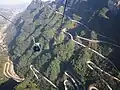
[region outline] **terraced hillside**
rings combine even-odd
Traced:
[[[118,35],[117,37],[113,37],[117,35],[116,31],[115,34],[111,27],[110,27],[114,20],[117,20],[111,17],[112,14],[107,15],[108,12],[112,13],[108,7],[108,0],[103,0],[95,2],[95,0],[81,1],[83,0],[71,0],[67,2],[67,7],[64,16],[62,24],[61,23],[63,15],[64,7],[64,3],[57,0],[52,3],[48,3],[37,0],[32,2],[25,11],[16,21],[17,28],[12,30],[16,30],[13,40],[9,44],[9,54],[14,62],[16,71],[21,77],[25,77],[25,81],[16,86],[16,90],[55,90],[47,81],[46,82],[40,73],[39,76],[39,80],[37,80],[33,73],[30,69],[30,65],[34,65],[36,69],[43,73],[47,77],[54,83],[62,90],[64,89],[63,81],[67,78],[64,76],[64,72],[67,71],[71,72],[74,77],[76,77],[76,80],[80,88],[88,89],[92,84],[96,87],[101,90],[108,90],[111,88],[114,90],[119,90],[120,86],[120,82],[119,80],[120,76],[119,72],[120,68],[119,69],[119,64],[114,63],[116,59],[113,57],[116,57],[115,52],[117,49],[119,53],[119,45],[117,45],[120,39]],[[32,48],[33,44],[33,36],[35,39],[35,41],[40,43],[42,48],[42,52],[34,52]],[[75,89],[71,84],[70,86],[71,90]],[[94,63],[88,63],[89,61]],[[95,42],[94,40],[99,40]],[[118,56],[117,60],[120,58]],[[111,36],[112,33],[114,36]],[[86,38],[87,40],[83,39]]]

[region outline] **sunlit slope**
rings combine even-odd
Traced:
[[[93,70],[87,65],[87,61],[91,61],[93,62],[99,67],[103,70],[118,78],[120,78],[119,76],[119,72],[108,56],[113,52],[116,48],[119,49],[119,47],[116,47],[111,44],[92,42],[90,40],[105,40],[108,42],[112,41],[107,38],[109,37],[105,38],[99,32],[100,28],[96,28],[97,24],[98,25],[96,17],[98,18],[109,19],[106,15],[107,9],[103,6],[106,6],[102,3],[96,8],[91,6],[93,5],[93,4],[89,2],[80,2],[77,0],[70,0],[74,2],[69,2],[67,3],[71,6],[68,7],[64,17],[62,27],[61,26],[61,20],[64,7],[63,4],[55,4],[59,6],[55,8],[51,8],[50,4],[44,3],[40,1],[36,2],[32,2],[26,10],[15,22],[18,27],[16,28],[16,32],[14,36],[14,38],[9,44],[9,53],[12,58],[13,62],[15,62],[15,69],[17,73],[18,74],[26,78],[25,81],[16,87],[17,90],[27,90],[27,88],[34,88],[34,90],[36,90],[39,88],[42,90],[53,90],[53,87],[47,82],[44,79],[40,74],[38,75],[40,78],[39,83],[36,79],[30,69],[30,65],[33,64],[36,68],[42,72],[52,81],[58,86],[63,84],[65,78],[64,77],[64,72],[67,70],[71,72],[74,76],[78,78],[84,88],[86,88],[93,84],[98,88],[102,90],[106,90],[109,88],[108,87],[103,80],[105,80],[110,86],[111,87],[116,90],[119,90],[119,81],[114,80],[114,78],[103,73],[99,70],[93,65],[92,64]],[[42,52],[39,52],[35,53],[32,49],[33,43],[32,38],[35,37],[36,42],[40,43],[42,47]],[[78,38],[78,36],[79,36],[90,39],[88,41]],[[89,8],[94,8],[90,13]],[[67,31],[63,32],[63,30],[65,27]],[[87,3],[90,7],[85,7]],[[74,37],[73,39],[69,36],[71,35]],[[92,26],[92,29],[87,28]],[[84,6],[80,6],[84,4],[82,3],[86,4]],[[70,34],[68,34],[64,32],[68,32]],[[63,90],[63,86],[59,86],[62,88]],[[57,11],[54,10],[57,9]]]
[[[0,84],[6,81],[7,79],[4,75],[3,73],[4,65],[7,60],[8,57],[4,55],[0,55]]]

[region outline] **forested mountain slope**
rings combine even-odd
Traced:
[[[34,65],[36,69],[43,73],[62,90],[63,90],[63,83],[66,78],[64,75],[64,72],[67,71],[71,72],[73,76],[77,78],[79,88],[83,88],[87,90],[90,85],[94,85],[101,90],[110,90],[109,86],[114,90],[119,90],[120,86],[120,81],[112,77],[120,78],[119,69],[120,71],[120,64],[119,60],[120,58],[118,54],[120,53],[119,40],[120,40],[119,31],[120,28],[118,24],[120,16],[118,15],[120,14],[118,9],[113,10],[108,8],[108,0],[68,0],[62,24],[61,23],[63,15],[62,14],[64,10],[64,2],[57,0],[51,3],[47,2],[43,2],[39,0],[30,2],[32,3],[27,8],[16,21],[17,28],[12,30],[16,30],[13,40],[9,44],[9,53],[14,63],[16,72],[22,77],[26,79],[16,87],[16,90],[40,90],[55,90],[49,83],[45,81],[43,77],[39,73],[39,82],[34,76],[34,75],[30,69],[30,64]],[[35,41],[40,43],[42,48],[42,52],[34,52],[32,48],[33,44],[34,44],[32,38],[35,37]],[[71,89],[69,90],[74,90],[73,86],[70,84]],[[88,66],[90,60],[95,64],[90,63]],[[86,40],[81,38],[88,38]],[[69,36],[72,35],[73,39]],[[66,27],[66,31],[64,31],[65,29]]]

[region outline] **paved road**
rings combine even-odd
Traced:
[[[71,40],[77,44],[78,44],[83,47],[86,48],[87,46],[79,42],[74,40],[72,35],[69,33],[65,31],[67,30],[63,29],[63,31],[64,33],[69,35],[71,38]],[[101,57],[105,59],[107,59],[107,58],[95,50],[92,49],[88,47],[89,50],[95,53]]]
[[[73,22],[74,22],[83,26],[89,31],[94,31],[92,30],[84,24],[82,22],[75,20],[68,16],[64,14],[64,16],[65,16],[70,20]],[[104,35],[98,33],[98,36],[105,38],[113,42],[114,42],[116,41]],[[54,12],[63,16],[63,13],[60,12],[53,8],[49,5],[48,5],[50,9],[53,9],[51,10],[56,11]]]
[[[79,36],[77,34],[77,38],[88,41],[94,43],[104,43],[115,46],[116,47],[120,48],[120,45],[119,45],[112,43],[100,40],[93,40]]]
[[[99,90],[99,89],[92,85],[90,85],[88,89],[89,90]]]
[[[87,63],[88,66],[91,70],[94,70],[94,68],[98,69],[100,72],[103,72],[105,74],[109,76],[112,78],[120,82],[120,79],[108,73],[97,66],[96,66],[97,65],[92,62],[92,61],[87,61],[86,63]],[[91,65],[93,65],[92,67]],[[90,64],[92,64],[90,65]],[[94,66],[94,67],[93,67]]]
[[[103,73],[114,79],[114,80],[117,80],[118,82],[120,82],[120,79],[108,73],[97,66],[96,66],[96,64],[91,61],[87,61],[86,63],[87,63],[87,66],[92,70],[96,71],[95,69],[99,70],[101,73]],[[101,80],[105,83],[109,90],[112,90],[111,86],[104,79]],[[98,75],[100,76],[98,72]],[[94,69],[94,68],[96,68]]]
[[[66,71],[65,70],[64,74],[71,79],[74,84],[76,88],[76,90],[79,90],[79,86],[78,85],[72,76]]]
[[[83,47],[88,49],[98,55],[104,59],[108,61],[115,67],[117,71],[119,71],[115,65],[114,66],[113,62],[110,61],[112,60],[110,60],[106,57],[100,53],[93,49],[79,42],[74,40],[72,35],[69,33],[68,33],[66,28],[65,28],[61,31],[63,32],[71,37],[71,40],[75,43]]]
[[[64,80],[64,84],[65,90],[68,90],[67,86],[67,82],[70,82],[68,80]]]
[[[7,78],[11,78],[16,81],[19,82],[21,82],[25,80],[24,78],[21,78],[15,73],[13,63],[9,58],[8,56],[8,61],[6,62],[4,66],[3,73]]]
[[[44,79],[48,82],[55,88],[58,90],[58,87],[51,81],[44,75],[42,74],[44,73],[39,72],[36,68],[35,69],[33,65],[30,65],[30,68],[33,73],[38,80],[39,80],[39,78],[37,74],[36,75],[36,71],[37,73],[42,75]]]

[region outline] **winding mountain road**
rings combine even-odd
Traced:
[[[75,20],[68,16],[64,14],[64,16],[65,16],[70,20],[73,22],[74,22],[83,26],[89,31],[92,32],[90,31],[94,31],[92,30],[84,24],[82,22]],[[113,42],[114,42],[116,41],[104,35],[98,33],[99,36],[107,39]],[[54,11],[56,12],[54,13],[56,13],[63,16],[63,13],[62,13],[57,10],[53,8],[49,5],[47,6]]]
[[[80,45],[85,48],[87,47],[87,48],[101,57],[111,62],[112,65],[118,70],[114,64],[107,58],[98,52],[86,46],[85,45],[74,40],[72,35],[70,33],[66,32],[66,29],[63,29],[62,31],[70,36],[72,41]],[[102,72],[109,76],[110,77],[111,77],[116,80],[120,82],[120,79],[110,74],[98,67],[92,62],[91,61],[87,61],[87,66],[92,70],[93,70],[95,69],[91,66],[89,65],[91,64],[97,69],[101,72]],[[102,80],[106,85],[107,86],[109,90],[113,90],[112,89],[108,83],[104,80]],[[95,87],[93,87],[91,86],[89,90],[96,89],[94,90],[99,90]],[[82,37],[82,39],[83,39],[83,38]],[[85,40],[85,39],[84,38],[84,40]],[[87,38],[87,40],[88,40],[88,39]]]
[[[13,63],[9,58],[8,56],[8,61],[6,62],[4,66],[3,73],[7,78],[11,78],[16,81],[19,82],[21,82],[25,80],[24,78],[21,78],[15,73]]]
[[[72,41],[76,43],[85,48],[87,47],[89,50],[95,53],[101,57],[105,59],[107,59],[107,58],[98,52],[90,48],[83,44],[79,42],[74,40],[72,35],[70,33],[66,32],[66,29],[61,30],[66,34],[68,34],[71,38]]]
[[[65,71],[64,74],[71,79],[74,84],[76,88],[76,90],[79,90],[79,87],[74,79],[69,73]]]
[[[89,67],[91,70],[94,70],[95,67],[96,69],[98,69],[100,72],[103,72],[105,74],[109,76],[112,78],[120,82],[120,79],[108,73],[97,66],[96,66],[97,65],[92,62],[92,61],[88,61],[86,62],[88,67]],[[94,66],[94,68],[91,65],[93,65]],[[90,64],[92,64],[90,65]]]
[[[86,62],[88,67],[92,70],[97,71],[93,68],[95,68],[100,71],[100,72],[105,74],[114,79],[115,80],[119,81],[120,83],[120,79],[108,73],[97,66],[96,67],[96,63],[95,65],[92,61],[88,61]],[[113,90],[109,84],[103,79],[101,79],[106,85],[107,86],[109,90]],[[100,77],[99,73],[98,74]],[[90,66],[90,64],[91,64],[91,65]]]
[[[99,40],[93,40],[79,36],[77,34],[77,38],[88,41],[94,43],[104,43],[115,46],[116,47],[120,48],[120,46],[119,45],[108,42]]]
[[[65,90],[68,90],[67,86],[67,82],[70,82],[68,80],[64,80],[64,86]]]
[[[36,68],[35,69],[33,65],[30,65],[30,68],[33,73],[38,80],[39,80],[39,78],[35,72],[39,73],[38,74],[42,73],[41,74],[45,80],[51,84],[52,86],[58,90],[58,87],[51,81],[44,75],[42,74],[44,73],[39,72]]]
[[[100,90],[98,88],[92,85],[91,84],[88,88],[88,90]]]
[[[104,59],[110,62],[116,69],[117,70],[119,71],[115,65],[114,66],[113,62],[103,55],[95,50],[79,42],[74,40],[72,35],[70,33],[66,32],[68,30],[65,28],[61,31],[63,32],[71,37],[71,40],[75,43],[85,48],[86,48],[91,51],[98,55]]]

